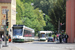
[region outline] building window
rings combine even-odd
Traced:
[[[6,9],[2,9],[2,14],[6,14]]]

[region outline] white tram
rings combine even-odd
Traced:
[[[49,38],[51,34],[55,32],[53,31],[39,31],[38,34],[39,40],[42,41],[43,41],[47,40],[48,36]]]
[[[9,33],[11,36],[13,42],[20,42],[29,41],[33,41],[34,39],[34,29],[27,27],[23,25],[13,25],[13,27],[9,29]]]

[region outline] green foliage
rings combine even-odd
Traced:
[[[52,20],[51,19],[49,16],[49,13],[48,13],[50,9],[54,7],[53,4],[54,6],[57,0],[35,0],[34,5],[35,8],[38,8],[42,10],[46,15],[45,14],[44,19],[46,22],[46,27],[45,25],[44,30],[55,30],[55,29],[52,23],[48,21]]]
[[[57,31],[58,26],[57,28],[59,19],[60,21],[60,23],[65,23],[66,21],[66,0],[57,0],[57,1],[53,8],[52,7],[50,11],[49,9],[49,18],[50,16],[51,20],[49,20],[54,26]],[[65,25],[64,24],[64,28],[61,29],[65,29]]]
[[[23,24],[34,29],[35,29],[36,32],[41,30],[41,28],[45,28],[42,30],[57,30],[58,28],[58,19],[59,21],[59,18],[61,23],[65,23],[66,21],[66,0],[15,0],[17,1],[16,8],[18,9],[16,9],[18,13],[17,16],[17,24]],[[65,25],[67,24],[65,24],[62,29],[65,29]],[[31,3],[35,3],[34,4],[32,7]],[[42,14],[45,13],[45,15]]]
[[[16,0],[17,2],[17,7],[16,8],[18,9],[16,9],[18,13],[17,14],[17,18],[16,16],[17,22],[15,23],[22,25],[24,25],[31,28],[35,29],[36,32],[42,30],[40,28],[46,25],[43,17],[43,14],[42,9],[40,13],[39,8],[34,9],[34,7],[30,4],[32,3],[27,2],[29,3],[25,2],[23,2],[24,0],[19,1],[21,0]],[[25,0],[25,1],[26,1],[27,0]]]
[[[48,15],[48,10],[53,7],[53,4],[54,6],[57,0],[35,0],[34,5],[35,8],[37,8],[41,9],[44,13]]]
[[[46,22],[50,24],[50,25],[49,27],[47,23],[46,25],[47,26],[43,28],[47,30],[47,28],[48,26],[50,30],[51,29],[50,26],[54,29],[57,30],[58,28],[58,19],[59,21],[59,18],[61,23],[65,23],[66,21],[66,0],[35,0],[34,5],[35,8],[39,8],[40,9],[47,15],[48,15],[49,19],[48,17],[46,21],[45,19]],[[61,28],[64,29],[65,29],[65,25]],[[51,26],[52,24],[53,26],[54,27]]]
[[[34,0],[20,0],[24,3],[29,3],[34,2]]]

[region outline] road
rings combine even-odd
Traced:
[[[71,44],[73,43],[61,43],[63,44],[51,42],[46,42],[34,41],[35,42],[31,42],[19,43],[8,43],[9,46],[14,46],[20,49],[21,50],[75,50],[75,43]]]

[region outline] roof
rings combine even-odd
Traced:
[[[0,0],[0,3],[11,3],[11,0]]]

